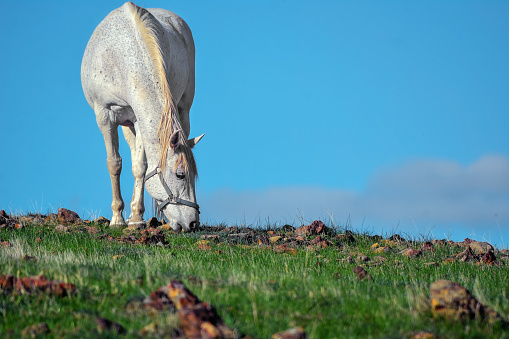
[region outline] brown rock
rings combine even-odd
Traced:
[[[311,224],[306,226],[302,226],[296,229],[295,232],[296,235],[304,236],[311,235],[317,235],[325,233],[328,233],[328,229],[324,224],[324,223],[318,220],[316,220]]]
[[[354,273],[358,280],[371,280],[372,278],[370,274],[361,266],[358,266],[353,269],[353,271]]]
[[[469,246],[475,254],[482,254],[490,252],[494,252],[494,250],[495,250],[493,246],[487,242],[472,241],[469,245]]]
[[[295,327],[282,332],[280,332],[273,334],[271,338],[274,339],[306,339],[307,337],[306,333],[302,327]]]
[[[398,234],[395,234],[393,235],[388,239],[396,242],[403,242],[407,241]]]
[[[81,221],[80,217],[79,216],[76,212],[63,208],[59,208],[58,213],[58,221],[64,225],[73,224]]]
[[[5,210],[0,210],[0,216],[6,219],[9,219],[9,217],[7,213],[6,214]]]
[[[237,337],[234,331],[224,324],[223,320],[219,316],[213,307],[206,302],[202,302],[179,281],[173,279],[167,287],[169,297],[177,309],[180,322],[180,327],[187,338],[235,338]]]
[[[272,244],[276,243],[277,242],[281,239],[283,238],[280,236],[276,236],[278,235],[274,236],[273,236],[269,238],[269,242]]]
[[[290,232],[294,232],[296,230],[293,226],[286,224],[281,228],[282,231],[286,233]]]
[[[428,251],[435,251],[435,250],[432,243],[430,242],[425,242],[421,248],[422,253],[423,252]]]
[[[373,253],[387,253],[392,251],[392,248],[389,246],[381,246],[383,247],[379,247],[373,250]]]
[[[282,245],[278,245],[274,246],[273,251],[277,253],[286,253],[290,254],[295,255],[297,254],[297,250],[295,248],[291,247],[286,244],[280,244]]]
[[[385,245],[385,246],[396,247],[398,246],[399,242],[395,241],[396,240],[385,239],[380,241],[382,242],[381,243]]]
[[[456,255],[456,256],[459,260],[464,262],[473,260],[478,261],[480,261],[479,260],[478,256],[475,255],[470,247],[471,246],[467,246],[465,250],[462,252]]]
[[[468,319],[477,319],[491,324],[500,321],[504,323],[503,319],[492,309],[481,304],[477,299],[473,297],[467,289],[454,282],[446,280],[439,280],[430,285],[432,312],[435,316],[441,316],[448,319],[464,321]]]
[[[25,337],[32,337],[32,338],[44,335],[50,333],[50,329],[46,323],[41,323],[33,325],[27,327],[22,330],[22,336]]]
[[[92,221],[98,225],[109,225],[110,221],[110,220],[104,217],[101,216]]]
[[[49,281],[46,277],[41,275],[28,277],[16,278],[11,275],[4,276],[0,274],[0,285],[4,291],[11,292],[15,290],[19,292],[24,292],[29,293],[38,291],[48,293],[52,295],[63,297],[75,292],[75,287],[73,284],[54,281]]]
[[[490,251],[482,255],[481,260],[483,262],[491,265],[496,262],[496,258],[493,252],[491,251]]]
[[[99,317],[97,318],[96,319],[96,323],[98,331],[101,332],[111,331],[116,333],[119,334],[123,334],[127,333],[126,329],[121,325],[117,323],[107,319],[105,318]]]
[[[422,252],[419,250],[415,250],[411,247],[399,252],[405,256],[410,257],[418,257],[422,255]]]
[[[432,240],[431,244],[434,246],[445,246],[447,245],[447,241],[444,239],[439,239],[441,240],[435,239],[433,240]]]

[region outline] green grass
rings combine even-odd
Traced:
[[[413,332],[426,331],[448,338],[474,337],[509,337],[509,331],[475,321],[463,323],[432,317],[429,299],[429,285],[439,279],[453,280],[468,289],[484,304],[493,308],[506,319],[509,314],[509,266],[474,265],[470,262],[457,262],[447,265],[441,263],[444,259],[462,251],[458,246],[437,247],[435,252],[427,252],[418,258],[407,258],[395,251],[380,255],[388,260],[378,265],[372,260],[362,264],[374,279],[359,281],[351,270],[360,263],[341,261],[354,252],[360,252],[374,258],[371,247],[374,242],[368,235],[354,234],[355,242],[313,251],[303,246],[298,248],[296,254],[275,252],[272,245],[243,244],[220,233],[220,243],[210,241],[211,250],[199,250],[196,243],[204,232],[185,234],[165,234],[168,246],[122,244],[99,238],[106,233],[119,237],[122,233],[102,226],[100,234],[94,235],[79,231],[66,233],[54,232],[54,223],[36,225],[28,223],[21,230],[1,228],[0,237],[13,245],[0,247],[0,273],[22,277],[43,274],[49,279],[76,284],[76,294],[66,297],[57,297],[42,293],[0,293],[0,337],[19,337],[25,327],[42,322],[48,323],[51,337],[114,337],[115,333],[97,333],[95,319],[99,316],[119,323],[127,329],[127,337],[141,337],[138,333],[145,326],[155,323],[168,332],[179,323],[177,316],[169,311],[153,312],[128,308],[129,301],[143,299],[159,287],[166,285],[173,279],[181,280],[199,298],[212,304],[229,327],[254,338],[269,338],[273,333],[302,325],[310,338],[388,338],[409,337]],[[440,263],[439,267],[424,265],[433,261]],[[34,256],[36,260],[23,260],[24,255]],[[418,249],[421,243],[412,243]]]

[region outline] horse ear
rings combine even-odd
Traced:
[[[197,137],[193,138],[192,138],[187,141],[190,148],[192,148],[202,139],[205,134],[203,134]]]
[[[171,149],[175,149],[179,144],[179,132],[177,131],[173,133],[170,139],[170,145]]]

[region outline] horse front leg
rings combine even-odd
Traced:
[[[144,178],[147,168],[147,162],[142,140],[140,133],[136,134],[134,126],[122,126],[124,136],[131,150],[132,166],[132,170],[135,182],[134,187],[133,194],[130,207],[131,207],[131,214],[128,220],[128,226],[138,226],[143,227],[146,223],[143,216],[145,210],[144,203]]]
[[[122,214],[124,207],[124,203],[122,199],[120,185],[120,176],[122,168],[122,158],[120,157],[119,150],[118,128],[119,127],[109,121],[107,111],[105,108],[96,110],[96,119],[104,139],[107,153],[107,165],[110,176],[112,189],[112,204],[111,206],[113,214],[112,218],[110,222],[110,227],[121,227],[126,225]]]

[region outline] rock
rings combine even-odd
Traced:
[[[2,246],[9,247],[13,247],[13,245],[8,241],[2,241],[0,244],[0,246],[4,247]]]
[[[324,240],[321,236],[317,236],[317,237],[313,239],[310,243],[313,247],[318,248],[325,248],[329,246],[331,244],[326,240]]]
[[[298,253],[296,249],[291,247],[286,244],[280,244],[282,245],[278,245],[274,246],[273,251],[277,253],[286,253],[290,254],[295,255]]]
[[[379,247],[373,250],[373,253],[388,253],[392,251],[392,248],[389,246],[381,246],[383,247]]]
[[[493,246],[487,242],[472,241],[469,245],[469,246],[475,254],[482,254],[490,252],[494,252],[494,250],[495,250]]]
[[[270,243],[273,244],[277,242],[281,239],[283,238],[280,236],[272,236],[274,237],[270,237],[269,240]]]
[[[448,319],[464,321],[468,319],[478,319],[484,322],[491,324],[495,322],[501,322],[505,325],[507,325],[501,317],[492,309],[483,305],[475,298],[471,295],[469,291],[460,285],[454,282],[446,280],[439,280],[430,285],[430,295],[432,307],[432,313],[436,316],[440,316]]]
[[[430,251],[435,251],[435,250],[432,243],[430,242],[425,242],[421,248],[422,253],[423,252]]]
[[[98,225],[108,225],[110,224],[110,220],[104,217],[101,216],[92,221]]]
[[[410,257],[418,257],[422,255],[422,252],[419,250],[415,250],[411,247],[399,252],[405,256]]]
[[[395,234],[393,235],[389,238],[389,240],[397,242],[403,242],[407,241],[398,234]]]
[[[169,297],[177,309],[180,322],[180,327],[187,338],[236,338],[237,336],[233,330],[226,326],[213,307],[206,302],[202,302],[179,281],[173,279],[167,287]]]
[[[436,239],[432,240],[431,244],[434,246],[446,246],[447,244],[447,243],[446,239],[443,239],[439,240]]]
[[[32,293],[33,292],[43,292],[60,297],[64,297],[75,292],[75,287],[73,284],[55,281],[50,281],[43,275],[27,277],[17,278],[11,275],[3,276],[5,275],[0,275],[0,286],[4,291],[11,292],[14,290],[20,292]]]
[[[121,325],[117,323],[107,319],[106,318],[98,317],[97,319],[96,317],[96,322],[97,328],[100,333],[108,331],[116,332],[114,333],[118,334],[123,334],[127,333],[126,329]]]
[[[496,262],[496,258],[493,252],[491,251],[488,252],[482,255],[481,260],[484,263],[490,264],[491,265],[495,263]]]
[[[414,333],[409,336],[410,339],[431,339],[438,338],[438,336],[434,334],[435,333],[421,331],[421,332]]]
[[[32,337],[32,338],[45,335],[46,334],[50,333],[50,330],[47,324],[45,322],[33,325],[27,327],[22,330],[22,336],[25,337]]]
[[[128,236],[132,235],[137,234],[142,230],[142,226],[139,224],[137,225],[130,225],[122,230],[122,234]]]
[[[295,327],[282,332],[280,332],[273,334],[271,338],[274,339],[306,339],[307,337],[306,333],[302,327]]]
[[[465,250],[462,252],[456,255],[456,256],[459,260],[464,262],[473,260],[478,261],[479,261],[480,258],[474,254],[470,246],[467,246]]]
[[[9,217],[7,213],[6,214],[5,210],[0,210],[0,217],[3,217],[5,219],[9,219]]]
[[[361,266],[358,266],[354,268],[353,271],[357,279],[362,280],[371,280],[372,278],[370,274]]]
[[[325,234],[330,233],[328,228],[324,225],[324,223],[318,220],[316,220],[311,224],[306,226],[302,226],[298,228],[295,230],[295,234],[298,235],[302,236],[313,235]]]
[[[397,247],[399,243],[400,242],[394,241],[396,240],[385,239],[380,241],[382,242],[381,243],[386,246],[395,247]]]
[[[59,208],[57,217],[59,222],[65,225],[72,224],[74,224],[81,221],[81,220],[79,216],[76,212],[63,208]]]
[[[296,230],[293,226],[286,224],[281,228],[281,231],[286,233],[290,232],[294,232]]]

